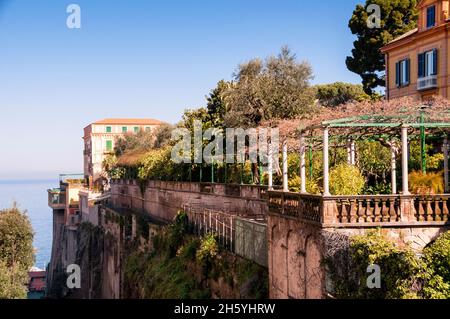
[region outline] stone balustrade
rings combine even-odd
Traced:
[[[276,191],[270,191],[268,203],[270,213],[293,217],[305,221],[319,223],[323,226],[349,227],[360,226],[389,226],[389,224],[440,223],[445,223],[449,221],[450,201],[450,195],[429,195],[425,196],[415,195],[372,195],[350,196],[330,196],[314,195]]]

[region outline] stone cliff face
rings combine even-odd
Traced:
[[[61,218],[57,215],[54,219],[54,234],[51,261],[49,267],[48,285],[47,296],[50,298],[74,298],[81,299],[104,298],[109,299],[120,298],[121,264],[121,255],[120,251],[121,235],[121,225],[107,224],[102,227],[95,226],[89,223],[83,223],[76,227],[63,225]],[[68,276],[67,272],[67,267],[73,264],[80,266],[81,287],[78,289],[69,289],[66,283]]]
[[[196,261],[195,252],[189,257],[169,256],[168,249],[160,243],[168,240],[165,236],[166,226],[148,223],[144,219],[131,214],[118,213],[110,208],[99,208],[99,227],[85,222],[76,227],[64,226],[60,215],[55,213],[55,232],[47,294],[49,298],[104,299],[135,298],[244,298],[267,297],[267,269],[229,253],[223,251],[206,272],[205,265]],[[79,265],[81,272],[81,289],[68,289],[66,283],[68,275],[65,270],[69,264]],[[186,234],[182,236],[185,246],[189,242],[198,243],[200,239]],[[178,278],[174,283],[173,278]]]

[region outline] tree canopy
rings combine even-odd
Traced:
[[[26,298],[26,285],[28,282],[28,271],[34,265],[33,236],[34,236],[31,224],[25,213],[21,211],[15,206],[10,209],[0,211],[0,299],[9,299]]]
[[[363,89],[362,85],[357,85],[349,83],[335,82],[335,83],[320,85],[315,86],[316,92],[316,97],[321,105],[328,107],[333,107],[350,102],[359,102],[370,99],[370,96],[365,93]]]
[[[225,126],[230,127],[257,127],[262,121],[274,118],[293,118],[299,115],[312,112],[314,108],[314,91],[309,84],[313,76],[312,68],[308,62],[298,62],[296,56],[287,47],[283,47],[278,55],[269,57],[263,61],[257,58],[240,65],[234,75],[234,81],[225,94],[225,99],[227,106],[227,111],[224,118]]]
[[[383,55],[380,50],[383,46],[399,36],[413,29],[417,26],[418,13],[416,8],[417,4],[417,0],[366,0],[365,6],[358,4],[349,22],[349,27],[352,33],[357,36],[352,52],[352,56],[347,57],[346,62],[347,68],[351,71],[360,75],[362,79],[364,90],[367,94],[371,95],[378,86],[385,86],[385,60]],[[372,12],[367,12],[366,8],[372,4],[378,5],[381,10],[381,15],[380,28],[369,28],[367,22]]]

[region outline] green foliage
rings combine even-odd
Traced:
[[[218,245],[216,236],[212,233],[205,235],[201,240],[200,247],[197,251],[196,256],[197,261],[202,264],[210,264],[215,257],[216,257],[219,252],[219,247]]]
[[[191,272],[186,271],[186,264],[180,258],[168,258],[164,255],[152,254],[146,254],[141,252],[137,252],[127,257],[125,263],[125,283],[127,290],[136,291],[136,285],[138,288],[139,295],[131,295],[130,298],[161,299],[205,299],[210,297],[209,291],[201,286]]]
[[[427,266],[425,276],[424,274],[425,283],[423,289],[423,294],[425,298],[438,299],[450,299],[450,232],[447,232],[442,235],[433,243],[424,249],[423,254],[423,258]]]
[[[409,174],[409,179],[410,187],[413,193],[418,194],[424,195],[429,194],[444,194],[444,181],[442,173],[425,173],[416,171]]]
[[[380,49],[389,42],[417,26],[418,13],[416,8],[417,0],[366,0],[365,6],[358,4],[349,22],[349,26],[353,34],[357,36],[352,52],[352,56],[347,57],[346,63],[349,70],[360,75],[362,79],[364,90],[367,94],[371,95],[376,87],[385,85],[383,74],[385,70],[385,59]],[[375,4],[380,6],[381,10],[381,28],[368,28],[367,23],[370,13],[367,13],[366,9],[369,4]]]
[[[310,113],[314,111],[314,91],[310,86],[309,82],[312,78],[312,68],[307,62],[298,63],[295,55],[285,46],[277,57],[268,57],[265,61],[254,59],[239,66],[235,76],[235,81],[225,95],[225,100],[228,108],[224,118],[226,127],[256,127],[263,121],[273,119],[291,118]]]
[[[125,174],[125,168],[117,166],[118,162],[117,157],[115,154],[108,154],[103,161],[102,165],[102,169],[109,178],[114,179],[121,179]]]
[[[358,166],[365,175],[372,176],[379,181],[385,182],[384,177],[391,173],[391,153],[390,149],[382,145],[379,142],[363,141],[357,143],[358,151],[357,150],[358,158]]]
[[[397,247],[391,242],[381,236],[379,232],[372,232],[365,236],[356,236],[351,239],[351,251],[352,259],[357,268],[356,270],[360,278],[367,277],[367,266],[374,264],[379,265],[381,269],[381,289],[369,289],[363,281],[356,291],[357,295],[364,298],[386,298],[384,299],[411,297],[411,289],[415,280],[415,275],[419,270],[421,266],[419,261],[411,250],[407,248],[401,249]]]
[[[398,248],[393,243],[382,236],[379,231],[373,231],[366,235],[356,236],[352,237],[350,243],[348,250],[348,256],[344,263],[339,264],[331,258],[326,261],[334,286],[334,293],[337,298],[364,299],[389,299],[410,298],[417,297],[417,292],[412,289],[417,279],[417,275],[421,270],[423,266],[421,262],[408,247],[402,248]],[[379,265],[381,273],[381,289],[371,289],[367,287],[367,278],[371,274],[367,272],[368,265]],[[339,273],[339,268],[345,269],[345,271]]]
[[[426,144],[425,152],[426,164],[426,171],[438,171],[443,169],[444,155],[440,152],[433,155],[434,146],[430,144]],[[417,170],[417,171],[422,169],[421,146],[419,141],[415,140],[410,142],[410,155],[409,166],[411,170]]]
[[[366,185],[365,190],[364,188],[363,194],[368,195],[387,195],[392,194],[392,189],[390,184],[384,183],[376,183],[373,185]]]
[[[156,149],[149,152],[147,154],[141,161],[141,164],[138,168],[138,178],[143,181],[150,180],[177,180],[181,173],[180,171],[182,166],[171,161],[171,148],[168,146],[160,149]]]
[[[217,85],[211,92],[207,98],[207,106],[208,114],[212,123],[213,127],[223,128],[224,122],[223,122],[227,109],[225,99],[225,94],[231,87],[231,83],[221,80]]]
[[[8,266],[6,262],[0,259],[0,299],[25,299],[27,295],[26,285],[28,282],[28,273],[22,269],[21,270],[19,265],[12,266]]]
[[[443,233],[435,242],[424,248],[421,256],[415,254],[409,246],[399,247],[381,235],[380,231],[372,231],[365,235],[351,237],[349,248],[343,248],[349,253],[340,255],[346,257],[340,260],[335,255],[327,258],[326,263],[334,285],[334,294],[338,298],[366,299],[370,298],[381,299],[396,299],[401,298],[410,299],[414,298],[437,299],[450,299],[450,232]],[[381,289],[369,289],[366,284],[368,276],[367,267],[374,264],[381,268]]]
[[[362,85],[357,85],[349,83],[336,82],[331,84],[319,85],[315,86],[316,92],[316,97],[321,105],[328,107],[334,107],[350,102],[359,102],[370,99],[370,96],[365,93],[363,89]]]
[[[28,281],[28,270],[32,267],[34,262],[33,241],[33,232],[31,224],[25,212],[20,211],[14,203],[13,208],[0,211],[0,299],[6,298],[11,299],[22,298],[26,298],[26,285]]]
[[[331,194],[336,195],[359,195],[364,188],[365,182],[364,178],[357,167],[352,165],[344,164],[339,164],[339,165],[330,170],[330,190]]]
[[[293,192],[300,192],[301,190],[301,180],[300,176],[296,175],[292,178],[290,178],[288,182],[289,190]],[[312,180],[309,180],[307,177],[306,182],[306,189],[307,193],[312,194],[319,194],[321,193],[321,189],[316,181]]]
[[[180,212],[170,226],[153,238],[153,252],[147,253],[138,250],[130,253],[125,259],[124,274],[124,291],[126,298],[165,299],[206,299],[211,298],[212,292],[209,280],[218,280],[222,278],[229,288],[236,291],[244,297],[257,298],[266,298],[268,294],[268,274],[267,269],[223,251],[219,252],[217,240],[214,235],[209,234],[200,239],[190,235],[186,231],[186,215]],[[173,247],[177,247],[177,254],[171,254]]]

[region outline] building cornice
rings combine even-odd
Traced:
[[[426,30],[422,31],[418,31],[405,38],[397,40],[392,40],[394,41],[381,48],[381,53],[385,54],[400,47],[410,44],[418,40],[435,35],[436,34],[449,29],[450,27],[450,21],[446,21],[445,23],[433,28]]]

